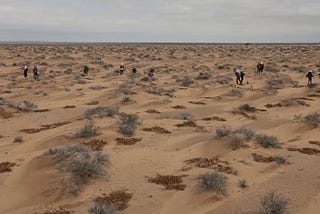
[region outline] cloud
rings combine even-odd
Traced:
[[[320,35],[320,28],[317,22],[320,17],[320,2],[315,0],[298,1],[294,0],[173,0],[154,0],[55,0],[32,0],[28,1],[18,0],[2,0],[0,7],[0,25],[1,31],[0,40],[87,41],[170,41],[193,42],[310,42],[316,42]]]

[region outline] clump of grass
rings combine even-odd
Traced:
[[[89,88],[93,90],[98,90],[98,91],[103,89],[104,87],[100,85],[95,85],[97,86],[90,86]]]
[[[238,109],[242,111],[251,112],[256,112],[257,110],[255,107],[251,106],[248,104],[244,104],[238,107]]]
[[[243,136],[239,134],[232,134],[230,141],[229,141],[231,146],[232,146],[233,149],[236,149],[241,147],[244,146],[245,142]]]
[[[255,133],[255,131],[254,130],[241,127],[241,128],[236,129],[232,131],[232,134],[240,134],[246,137],[244,138],[249,141],[250,140],[254,137]]]
[[[85,185],[92,179],[96,177],[106,175],[106,172],[104,168],[104,164],[109,161],[109,156],[100,152],[92,152],[90,148],[84,145],[71,145],[60,148],[53,149],[49,149],[45,154],[55,156],[58,160],[56,167],[60,173],[64,174],[66,178],[64,180],[64,185],[67,193],[72,193],[70,194],[76,195],[81,192]]]
[[[139,119],[138,115],[134,114],[125,114],[121,115],[118,122],[117,123],[118,127],[118,131],[123,134],[127,136],[131,136],[134,135],[136,129],[138,125],[138,121]]]
[[[85,118],[89,118],[95,115],[97,115],[101,117],[106,116],[113,116],[118,113],[119,109],[119,107],[117,106],[110,106],[102,107],[100,106],[95,108],[89,109],[86,112],[85,110],[84,116]]]
[[[287,212],[289,200],[286,198],[281,194],[274,191],[272,192],[270,192],[263,196],[260,201],[261,202],[261,206],[259,210],[259,213],[262,214],[283,214]]]
[[[177,114],[175,118],[178,119],[188,120],[192,120],[194,117],[194,115],[188,112],[181,112]]]
[[[127,95],[131,94],[130,87],[129,83],[127,82],[125,82],[121,84],[118,86],[118,91],[123,94],[126,95]]]
[[[225,126],[220,126],[222,127],[218,127],[216,130],[216,136],[219,138],[225,137],[230,135],[231,133],[231,129]]]
[[[188,76],[184,76],[182,79],[178,79],[177,82],[181,82],[181,85],[187,87],[188,87],[193,84],[194,81],[189,77]]]
[[[303,120],[305,122],[312,125],[316,126],[320,125],[320,114],[316,112],[309,114],[304,117]]]
[[[271,147],[274,148],[279,148],[280,146],[280,144],[278,138],[274,136],[270,136],[263,134],[259,134],[261,135],[257,135],[256,138],[257,141],[262,147],[267,148]]]
[[[23,137],[22,136],[18,136],[16,137],[15,137],[13,142],[16,143],[23,142]]]
[[[95,203],[93,207],[91,207],[88,211],[89,214],[114,214],[118,213],[116,207],[114,205],[110,205],[108,206],[104,204],[100,203]]]
[[[212,190],[219,194],[226,195],[227,193],[227,182],[228,178],[224,175],[220,173],[216,172],[211,172],[213,173],[208,173],[200,175],[199,178],[200,183],[204,190]]]
[[[231,89],[227,94],[227,95],[237,97],[242,97],[243,95],[243,93],[239,90],[235,89]]]
[[[238,183],[238,186],[241,188],[248,188],[248,184],[246,180],[244,179],[240,179]]]
[[[278,155],[274,155],[272,158],[272,160],[278,164],[279,165],[284,164],[288,163],[287,162],[286,158],[283,157]]]
[[[213,75],[209,72],[200,72],[197,78],[197,79],[204,80],[210,79],[212,76]]]
[[[75,137],[80,138],[87,138],[99,135],[100,134],[100,130],[99,127],[96,126],[94,121],[92,120],[88,120],[83,128],[79,129],[75,134]]]

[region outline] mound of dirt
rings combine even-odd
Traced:
[[[120,145],[133,145],[137,143],[138,142],[142,141],[142,138],[116,138],[117,144]]]
[[[159,114],[162,113],[156,110],[152,110],[154,109],[150,110],[145,111],[150,114]]]
[[[76,108],[76,106],[72,105],[68,106],[70,105],[67,105],[62,108],[65,109]]]
[[[56,128],[70,123],[72,122],[66,121],[62,122],[60,122],[52,124],[44,125],[41,126],[41,128],[30,129],[26,129],[20,130],[20,132],[24,132],[28,134],[30,134],[37,133],[42,131]]]
[[[47,109],[38,109],[33,111],[36,113],[48,112],[51,110]]]
[[[113,205],[115,206],[117,210],[126,210],[124,209],[128,208],[128,202],[132,199],[133,195],[132,193],[126,193],[126,191],[120,190],[122,191],[117,191],[113,192],[108,195],[104,194],[106,195],[99,197],[93,200],[97,203],[103,204],[107,206]]]
[[[11,168],[15,166],[17,164],[13,163],[7,162],[4,162],[0,163],[0,173],[11,172],[12,170]]]
[[[213,169],[219,172],[223,172],[228,174],[232,174],[235,170],[230,166],[229,167],[230,163],[227,161],[223,161],[218,158],[219,157],[216,157],[212,158],[195,158],[184,161],[187,165],[191,165],[196,167],[203,168]]]
[[[320,154],[320,150],[319,150],[312,148],[300,148],[302,149],[294,148],[288,148],[288,151],[297,151],[304,154],[311,155],[318,155]]]
[[[254,161],[258,162],[269,163],[274,161],[272,157],[268,156],[258,155],[260,154],[253,153],[252,155],[254,159]]]
[[[226,119],[218,117],[219,116],[209,116],[211,117],[207,117],[201,120],[206,121],[218,121],[225,122],[226,120]]]
[[[194,104],[197,105],[206,105],[206,103],[198,101],[189,101],[188,103]]]
[[[6,119],[10,118],[14,116],[12,113],[6,111],[4,108],[0,107],[0,118]]]
[[[82,143],[82,144],[87,146],[91,148],[91,150],[96,151],[102,151],[104,146],[108,144],[106,141],[97,139],[93,139],[95,140],[91,140],[90,142],[86,142]]]
[[[99,101],[94,101],[87,103],[87,105],[98,105],[99,103]]]
[[[168,190],[176,190],[183,191],[186,187],[186,185],[181,183],[183,182],[182,178],[183,176],[165,175],[161,175],[157,174],[157,176],[153,178],[148,177],[148,182],[153,183],[154,183],[165,186],[165,189]]]
[[[185,121],[187,122],[183,122],[182,124],[177,124],[176,126],[180,128],[181,127],[197,127],[197,124],[195,122],[191,121]]]
[[[186,107],[181,105],[177,105],[170,108],[179,109],[186,109]]]
[[[151,128],[143,128],[143,131],[150,132],[154,132],[160,134],[171,134],[171,132],[163,128],[158,126],[155,126]]]

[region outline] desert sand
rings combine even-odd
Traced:
[[[0,214],[27,213],[87,213],[97,198],[113,195],[122,203],[118,208],[120,213],[201,213],[212,214],[247,213],[257,211],[260,205],[260,200],[267,192],[276,191],[289,200],[288,209],[290,213],[317,214],[320,208],[320,134],[319,123],[311,123],[306,120],[307,115],[320,111],[320,80],[317,74],[320,69],[320,44],[24,44],[0,44],[0,51],[0,162]],[[55,156],[46,154],[49,149],[62,148],[68,145],[84,143],[92,148],[96,143],[101,151],[109,156],[109,162],[102,166],[108,175],[93,177],[77,195],[68,194],[63,183],[66,174],[59,172],[56,166],[59,161]],[[276,148],[260,146],[255,137],[241,141],[241,145],[236,147],[230,143],[230,137],[217,137],[216,129],[223,126],[232,129],[244,128],[253,130],[255,135],[264,134],[277,137],[279,144]],[[118,106],[120,111],[110,116],[91,116],[101,132],[98,136],[79,138],[74,135],[86,122],[85,111],[100,106]],[[228,177],[225,195],[204,189],[199,182],[200,174],[217,171]],[[138,125],[133,136],[126,136],[118,131],[118,121],[122,114],[138,114]],[[233,68],[244,66],[246,74],[243,85],[236,85]],[[169,176],[179,184],[167,186],[151,182],[157,176]],[[314,87],[308,89],[305,74],[310,69],[315,70]],[[40,80],[33,80],[32,69],[34,63],[39,64]],[[259,75],[255,71],[255,65],[261,61],[265,62],[265,71]],[[155,66],[156,78],[152,81],[146,76],[151,66]],[[27,63],[30,68],[28,77],[24,79],[22,68]],[[121,63],[125,64],[126,69],[124,75],[116,75]],[[89,74],[81,76],[84,65],[90,66]],[[274,156],[281,156],[286,163],[276,163]],[[241,188],[238,184],[244,178],[249,186]],[[139,73],[132,75],[131,68],[135,63]],[[28,109],[23,101],[34,103]],[[240,108],[247,103],[251,108]]]

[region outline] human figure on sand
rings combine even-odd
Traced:
[[[135,65],[133,65],[132,69],[132,73],[135,75],[137,73],[137,69]]]
[[[149,72],[148,71],[148,75],[151,79],[154,78],[155,74],[155,70],[153,66],[152,66]]]
[[[83,72],[86,74],[90,73],[89,72],[89,67],[86,65],[85,64]]]
[[[312,79],[314,76],[313,71],[311,70],[309,70],[306,75],[306,78],[308,78],[307,86],[310,87],[312,87]]]
[[[125,67],[123,63],[121,63],[119,71],[119,74],[122,75],[124,74]]]
[[[241,70],[239,68],[235,68],[234,71],[234,73],[236,77],[236,84],[241,84]]]
[[[23,68],[23,72],[25,79],[28,75],[28,71],[29,69],[27,63]]]
[[[38,68],[37,64],[34,64],[33,71],[34,76],[33,76],[35,80],[38,80],[39,78]]]
[[[263,63],[262,61],[258,63],[256,67],[256,72],[258,73],[262,73],[264,69],[264,61]]]

